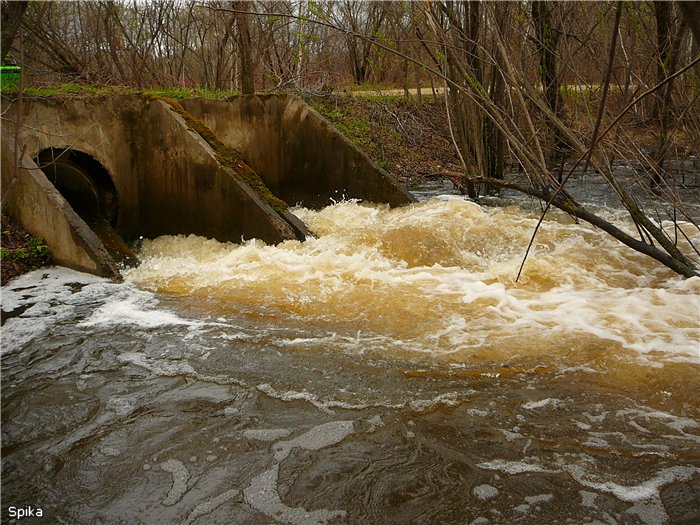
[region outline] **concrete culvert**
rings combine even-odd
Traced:
[[[36,159],[38,165],[71,206],[88,224],[93,225],[98,222],[105,221],[112,227],[116,226],[118,207],[116,191],[110,176],[103,166],[94,158],[82,152],[68,149],[49,148],[40,152]]]
[[[85,153],[70,149],[50,148],[41,151],[35,160],[48,179],[58,190],[78,215],[88,224],[101,240],[105,248],[116,262],[128,265],[133,265],[139,262],[131,249],[114,229],[117,223],[118,205],[116,189],[108,172],[97,160]]]

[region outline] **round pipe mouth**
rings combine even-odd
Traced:
[[[47,177],[79,216],[87,222],[93,224],[104,219],[113,226],[116,225],[117,213],[118,208],[115,188],[110,176],[103,166],[94,158],[84,153],[74,150],[50,148],[40,152],[35,160]]]
[[[90,221],[96,220],[100,218],[100,213],[99,194],[92,181],[86,173],[73,165],[58,161],[50,170],[50,178],[59,191],[69,203],[74,210],[84,219]]]

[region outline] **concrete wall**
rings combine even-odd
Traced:
[[[238,181],[232,171],[218,163],[211,148],[198,134],[188,128],[184,120],[164,102],[156,100],[146,104],[141,115],[135,155],[139,172],[131,176],[138,189],[140,207],[138,211],[141,236],[150,237],[165,234],[191,233],[216,238],[223,241],[240,241],[241,237],[258,238],[270,243],[297,238],[291,227],[252,190]]]
[[[118,203],[115,231],[126,240],[169,234],[196,234],[229,242],[254,237],[272,243],[304,237],[305,227],[289,213],[278,214],[229,168],[219,163],[211,147],[173,108],[161,100],[150,100],[134,95],[91,95],[85,96],[25,97],[21,110],[17,101],[3,96],[2,139],[2,192],[15,188],[8,200],[10,211],[30,233],[45,238],[57,263],[93,273],[115,277],[117,268],[93,231],[86,225],[32,161],[42,150],[68,148],[88,154],[103,166],[113,181]],[[240,97],[227,101],[192,100],[182,105],[197,118],[204,120],[224,143],[238,150],[275,195],[292,204],[320,207],[345,196],[398,205],[413,201],[412,197],[336,131],[328,122],[298,99],[282,95]],[[18,142],[23,152],[23,169],[15,172],[14,153],[15,123],[20,121]]]
[[[125,238],[133,237],[139,230],[139,198],[138,187],[132,183],[132,174],[139,171],[137,159],[133,153],[135,142],[132,137],[138,125],[144,105],[139,97],[123,95],[116,96],[24,97],[19,142],[24,149],[24,156],[33,160],[40,151],[49,148],[73,148],[88,154],[97,160],[111,176],[116,189],[119,205],[116,229]],[[2,124],[10,137],[14,136],[14,123],[17,119],[19,108],[17,103],[3,97],[4,114]]]
[[[45,238],[57,263],[92,273],[113,277],[118,275],[115,264],[96,235],[73,210],[32,161],[40,151],[50,148],[70,148],[88,154],[99,162],[110,175],[116,190],[118,202],[116,232],[128,241],[140,236],[151,237],[166,234],[197,234],[225,241],[235,241],[255,237],[270,243],[299,238],[299,230],[292,227],[264,202],[246,185],[238,181],[231,170],[219,164],[210,146],[196,133],[188,128],[184,120],[161,100],[146,101],[138,96],[117,96],[53,97],[24,97],[19,138],[25,168],[15,173],[13,147],[19,104],[3,97],[2,178],[3,195],[12,188],[8,201],[9,210],[30,233]]]
[[[77,270],[104,276],[115,279],[119,279],[119,272],[116,265],[97,236],[74,211],[61,195],[46,178],[43,173],[33,161],[25,156],[21,159],[19,171],[14,161],[14,142],[3,128],[1,165],[3,194],[10,193],[10,197],[7,201],[10,213],[20,222],[28,233],[44,238],[50,248],[53,261],[57,264],[67,266]]]
[[[238,150],[273,192],[291,205],[300,203],[308,207],[319,208],[345,197],[399,206],[416,201],[409,192],[359,150],[318,113],[297,97],[286,95],[252,95],[232,98],[228,101],[197,99],[182,102],[185,109],[210,127],[222,141]]]

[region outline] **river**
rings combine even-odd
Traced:
[[[43,518],[23,518],[20,523],[111,524],[537,524],[696,523],[700,516],[700,278],[683,279],[591,227],[554,212],[545,220],[518,283],[514,279],[539,214],[520,205],[481,206],[458,197],[442,195],[398,210],[347,200],[318,211],[294,209],[317,237],[270,247],[255,239],[231,245],[194,236],[164,237],[142,242],[140,267],[127,270],[121,284],[62,268],[43,269],[19,278],[2,288],[2,520],[7,520],[11,509],[42,509]],[[688,225],[687,235],[700,238]]]

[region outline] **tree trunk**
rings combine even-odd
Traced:
[[[536,45],[539,56],[539,74],[546,100],[552,111],[556,114],[561,105],[560,83],[556,67],[556,55],[559,38],[559,33],[553,25],[551,17],[551,7],[546,1],[537,0],[532,2],[532,16],[537,38]]]
[[[674,24],[673,15],[673,4],[665,2],[655,1],[654,8],[657,30],[657,83],[662,81],[673,74],[677,67],[678,57],[683,36],[687,27],[685,18],[678,24]],[[653,116],[659,122],[659,129],[657,145],[651,169],[652,175],[652,182],[656,185],[660,185],[666,173],[665,160],[669,146],[669,134],[673,109],[673,88],[674,82],[672,78],[663,87],[655,98]],[[674,36],[674,25],[678,25]]]
[[[459,141],[458,146],[465,169],[471,176],[485,175],[484,134],[484,116],[475,102],[464,91],[474,89],[481,85],[483,76],[481,56],[479,50],[480,16],[480,6],[478,2],[469,2],[460,6],[452,1],[444,4],[443,9],[455,29],[451,44],[444,49],[447,66],[447,74],[455,84],[463,86],[461,89],[449,88],[449,98],[455,119],[456,135]],[[470,198],[478,198],[477,187],[468,179],[466,188]]]
[[[700,47],[700,2],[696,1],[679,1],[677,3],[693,35],[696,47]]]
[[[505,174],[505,141],[503,135],[490,119],[484,123],[485,164],[486,172],[487,177],[495,179],[503,179]],[[495,70],[490,90],[490,94],[495,104],[502,106],[505,98],[505,87],[502,78]]]
[[[109,50],[110,56],[119,76],[119,82],[124,85],[129,83],[135,79],[128,77],[123,67],[121,57],[123,49],[116,34],[114,21],[120,16],[115,11],[115,7],[114,3],[109,3],[105,5],[104,20],[105,29]]]
[[[416,100],[418,105],[422,105],[422,85],[420,71],[420,67],[414,64],[413,68],[415,75],[415,83],[417,91],[416,96]]]
[[[485,160],[486,176],[495,179],[503,179],[505,175],[505,139],[502,133],[489,118],[485,118],[484,129]],[[497,106],[504,107],[506,98],[505,83],[503,76],[499,68],[493,65],[489,68],[490,78],[490,83],[488,92],[490,97]],[[505,30],[509,7],[506,2],[495,4],[498,31],[502,34]],[[495,188],[487,186],[487,191],[493,192]]]
[[[1,60],[4,61],[11,48],[13,42],[21,23],[25,11],[28,5],[28,1],[3,1],[1,8],[1,18],[0,33],[1,31],[0,48]]]
[[[254,79],[254,67],[252,59],[252,42],[250,30],[249,15],[238,11],[235,16],[238,33],[239,56],[241,87],[241,94],[255,94]],[[234,8],[239,11],[252,11],[252,3],[248,1],[233,2]]]
[[[671,49],[672,9],[673,5],[669,2],[655,0],[653,4],[656,27],[656,78],[657,82],[663,80],[666,76],[668,65],[668,57]],[[654,98],[654,104],[652,110],[652,118],[655,119],[659,118],[662,104],[663,95],[660,94]]]
[[[563,107],[560,88],[561,84],[557,69],[557,49],[560,37],[560,31],[554,25],[552,19],[552,6],[549,2],[542,0],[532,1],[531,7],[532,19],[536,36],[536,48],[539,55],[539,75],[545,99],[550,109],[560,120],[564,120]],[[566,143],[561,134],[557,131],[557,127],[550,125],[550,132],[552,140],[552,149],[549,155],[549,159],[552,165],[560,164],[567,151]]]

